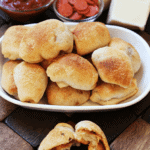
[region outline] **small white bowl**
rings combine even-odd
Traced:
[[[99,16],[100,18],[100,16],[102,13],[104,8],[104,4],[103,0],[99,0],[99,11],[96,15],[89,17],[86,18],[81,20],[75,20],[62,16],[57,10],[56,6],[57,0],[55,0],[53,4],[53,7],[54,11],[58,18],[65,22],[91,22],[95,21]]]
[[[135,47],[139,54],[141,58],[141,62],[142,64],[140,70],[136,73],[135,78],[137,79],[137,83],[139,90],[137,94],[123,102],[119,104],[111,105],[104,105],[106,106],[92,104],[91,106],[86,106],[88,105],[82,106],[64,106],[50,105],[45,102],[47,101],[45,97],[43,97],[39,104],[24,103],[12,97],[5,92],[0,85],[0,95],[6,100],[10,102],[23,107],[32,109],[48,111],[63,112],[73,113],[74,112],[83,112],[102,111],[107,111],[124,108],[132,105],[135,104],[140,101],[149,93],[150,89],[150,48],[146,41],[140,36],[134,32],[128,29],[122,27],[110,25],[106,25],[109,30],[111,37],[117,37],[122,39],[130,43]],[[0,52],[0,78],[1,80],[2,68],[3,64],[7,61],[7,58],[6,60]],[[77,23],[64,23],[69,26],[73,26]],[[0,42],[1,42],[3,38],[4,37],[0,38]]]

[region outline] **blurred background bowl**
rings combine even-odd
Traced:
[[[39,15],[45,11],[53,4],[54,0],[50,0],[48,1],[41,6],[42,5],[37,5],[37,7],[34,7],[29,9],[25,9],[21,8],[21,9],[18,7],[15,9],[8,6],[7,7],[7,3],[4,5],[3,6],[1,2],[0,5],[0,9],[8,15],[11,19],[21,22],[26,22],[33,19],[37,18]],[[31,0],[34,1],[39,1],[37,0]],[[23,0],[19,0],[17,1],[21,1]],[[8,1],[10,0],[6,0]],[[11,5],[12,7],[12,4]]]
[[[104,8],[104,4],[103,0],[98,0],[99,12],[95,15],[90,17],[84,18],[86,19],[76,20],[72,19],[62,16],[57,10],[57,0],[55,0],[53,4],[53,7],[54,11],[59,19],[60,19],[65,22],[91,22],[95,21],[99,16],[100,18],[100,16],[102,13]]]

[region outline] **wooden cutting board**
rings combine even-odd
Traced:
[[[137,119],[136,121],[131,124],[128,128],[126,128],[124,132],[118,136],[110,146],[111,148],[111,150],[150,150],[150,124],[145,121],[141,119]]]

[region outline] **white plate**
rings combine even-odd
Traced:
[[[67,112],[71,113],[74,112],[80,112],[99,111],[106,111],[111,110],[124,108],[132,105],[135,104],[140,101],[149,93],[150,87],[150,50],[149,46],[145,40],[140,36],[134,32],[128,29],[121,27],[111,25],[107,25],[108,28],[110,33],[111,37],[117,37],[122,39],[130,43],[135,47],[139,54],[140,55],[142,64],[140,69],[136,75],[134,76],[137,80],[137,82],[139,90],[137,94],[122,103],[113,105],[107,105],[103,106],[97,105],[92,104],[92,106],[86,106],[88,105],[80,106],[62,106],[52,105],[46,104],[46,98],[43,97],[39,104],[24,103],[20,101],[15,99],[9,95],[3,90],[1,86],[0,87],[0,95],[5,99],[10,102],[23,107],[32,109],[48,111]],[[6,60],[0,52],[0,79],[1,77],[2,71],[2,67],[4,63]],[[75,24],[75,23],[65,23],[70,26],[76,25]],[[4,37],[0,38],[0,42],[1,42],[3,38]]]

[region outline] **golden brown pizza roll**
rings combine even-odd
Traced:
[[[27,62],[32,63],[38,63],[44,60],[45,59],[49,59],[57,57],[60,52],[60,51],[64,51],[68,53],[71,53],[73,48],[73,35],[68,28],[64,23],[58,20],[54,19],[50,19],[39,23],[35,25],[29,30],[27,31],[20,44],[20,49],[19,54],[22,59]]]
[[[4,90],[11,95],[16,96],[17,96],[17,89],[16,85],[14,81],[13,71],[16,66],[22,61],[19,60],[10,60],[5,63],[4,64],[2,70],[1,85]]]
[[[129,87],[130,84],[133,78],[134,74],[132,67],[131,61],[127,54],[123,51],[118,50],[118,49],[106,46],[107,47],[100,48],[93,52],[92,57],[93,64],[94,64],[97,69],[101,79],[105,82],[115,84],[125,88]]]
[[[86,91],[75,89],[69,86],[68,87],[60,88],[59,88],[57,84],[53,82],[52,82],[48,84],[46,92],[47,97],[48,101],[49,104],[53,105],[57,105],[72,106],[76,106],[80,105],[84,103],[89,99],[90,95],[90,91]]]
[[[27,30],[29,29],[29,27],[21,25],[14,25],[16,26],[12,26],[7,29],[4,35],[2,42],[2,53],[6,59],[7,58],[8,58],[12,60],[16,60],[16,59],[20,58],[19,53],[19,51],[20,43]]]
[[[77,142],[87,145],[88,145],[88,150],[110,150],[110,147],[109,147],[107,139],[104,133],[98,125],[91,121],[87,120],[85,120],[78,122],[75,126],[75,130],[76,138]]]
[[[47,78],[46,72],[40,65],[36,64],[31,64],[23,61],[14,68],[14,80],[18,90],[18,96],[20,100],[20,101],[25,102],[38,103],[42,97],[46,89],[48,81],[48,76]]]
[[[73,88],[81,90],[90,90],[94,88],[95,87],[98,80],[98,74],[96,70],[92,64],[89,61],[82,57],[76,54],[70,53],[72,54],[67,54],[59,58],[48,66],[46,73],[47,72],[48,77],[50,77],[50,80],[54,82],[57,82],[58,86],[61,87],[71,86]]]
[[[113,37],[110,42],[109,45],[109,46],[123,51],[126,52],[126,53],[129,57],[131,59],[132,67],[135,74],[139,69],[141,65],[141,60],[139,54],[135,48],[134,47],[134,46],[127,42],[119,38]]]
[[[108,28],[103,23],[99,22],[84,22],[76,25],[72,30],[73,30],[72,32],[74,36],[75,44],[76,49],[78,54],[80,55],[84,55],[92,52],[96,49],[107,45],[110,41],[111,40]]]
[[[103,82],[99,84],[96,88],[92,90],[92,94],[90,98],[90,100],[97,103],[101,105],[110,105],[117,104],[127,99],[136,94],[138,90],[137,83],[136,79],[134,77],[129,87],[128,88],[124,88],[117,85]]]
[[[74,143],[75,137],[74,128],[70,125],[66,123],[58,123],[48,134],[43,140],[40,145],[38,149],[39,150],[70,150],[71,147]]]

